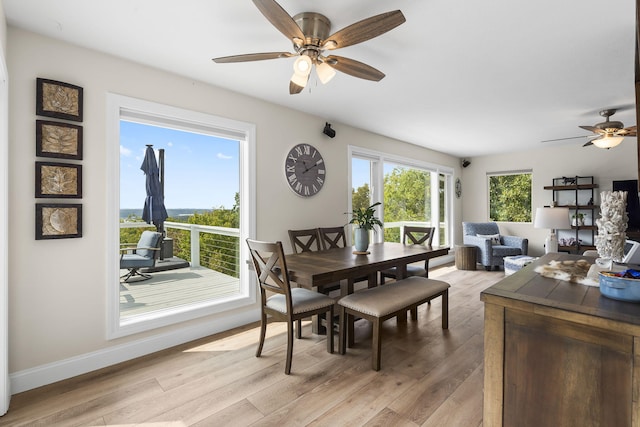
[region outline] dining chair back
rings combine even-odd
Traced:
[[[435,230],[435,227],[404,226],[401,238],[401,243],[406,244],[420,244],[428,246],[431,246]],[[415,276],[428,277],[428,260],[425,260],[424,267],[416,265],[407,265],[407,277]],[[397,269],[393,267],[380,272],[380,283],[385,284],[385,278],[397,278]]]
[[[337,227],[324,227],[318,228],[319,235],[321,243],[323,249],[341,248],[346,246],[346,237],[345,230],[344,226],[339,226]]]
[[[281,242],[268,242],[246,239],[249,249],[260,292],[261,304],[261,325],[259,345],[255,357],[260,357],[263,347],[266,333],[267,319],[267,314],[271,315],[274,321],[282,321],[287,323],[287,352],[285,368],[285,374],[290,374],[292,361],[293,343],[293,323],[298,322],[297,334],[299,339],[301,337],[300,320],[321,313],[327,313],[328,318],[333,318],[334,300],[326,295],[303,288],[292,288]],[[328,328],[327,335],[327,351],[333,354],[333,330]],[[274,294],[267,298],[267,291]]]
[[[296,253],[315,251],[321,250],[320,240],[317,227],[312,229],[288,230],[288,232],[292,248],[295,254]]]

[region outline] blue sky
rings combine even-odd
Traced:
[[[168,209],[187,208],[208,209],[223,206],[227,208],[233,207],[235,193],[239,191],[239,142],[221,138],[125,121],[121,121],[120,140],[120,207],[124,209],[143,208],[145,196],[145,175],[140,169],[147,144],[152,144],[156,153],[156,159],[159,159],[158,150],[165,149],[165,204]]]

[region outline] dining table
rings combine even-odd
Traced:
[[[396,267],[397,275],[396,279],[401,279],[407,276],[407,264],[419,262],[425,262],[428,276],[428,263],[430,259],[449,254],[449,246],[438,246],[412,245],[392,242],[370,243],[366,254],[354,253],[355,249],[350,246],[319,251],[310,251],[286,255],[286,261],[290,279],[301,287],[322,289],[323,287],[340,283],[340,296],[345,296],[354,292],[354,283],[366,277],[368,282],[368,287],[376,287],[378,272],[389,268]],[[353,338],[353,323],[348,325],[347,333],[351,345]],[[319,333],[321,327],[314,322],[314,333]]]

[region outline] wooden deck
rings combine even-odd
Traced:
[[[149,273],[153,278],[142,281],[134,279],[130,282],[120,282],[120,311],[122,319],[157,310],[231,296],[239,292],[239,279],[204,267],[188,267],[179,269]],[[121,270],[121,275],[127,271]]]

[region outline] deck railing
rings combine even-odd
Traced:
[[[173,255],[188,261],[192,267],[203,266],[234,277],[239,277],[239,245],[240,229],[232,228],[166,221],[164,227],[168,238],[172,238],[173,248]],[[155,228],[154,226],[143,222],[120,222],[120,228]]]

